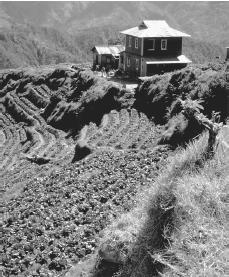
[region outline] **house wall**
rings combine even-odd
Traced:
[[[136,38],[138,39],[138,48],[135,48],[135,37],[132,36],[126,35],[125,42],[125,51],[132,54],[139,55],[146,57],[150,57],[161,56],[161,57],[168,56],[178,56],[182,54],[182,38]],[[161,50],[161,41],[162,39],[166,39],[167,41],[167,50]],[[152,39],[156,40],[155,41],[155,50],[147,50],[152,48]],[[131,37],[131,46],[129,46],[129,38]],[[143,50],[142,52],[142,48],[143,46]]]
[[[146,76],[151,76],[157,74],[161,74],[166,72],[170,72],[176,70],[181,69],[187,66],[187,64],[149,64],[147,65]]]
[[[99,58],[100,54],[99,56],[97,52],[93,52],[93,64],[94,66],[98,64],[99,64]]]
[[[138,76],[140,75],[141,65],[141,57],[137,55],[133,54],[132,54],[125,52],[124,65],[124,70],[131,75],[138,75]],[[130,59],[130,64],[129,67],[127,61],[129,57]],[[137,63],[136,65],[136,59],[138,59],[138,68],[136,67]]]
[[[129,46],[129,38],[130,36],[126,35],[125,44],[126,49],[124,55],[124,71],[130,74],[141,76],[148,76],[181,68],[187,66],[186,65],[158,65],[160,66],[153,65],[147,66],[146,62],[146,58],[156,57],[159,58],[172,57],[176,57],[182,54],[182,38],[143,38],[138,38],[138,49],[135,48],[135,43],[133,35],[131,38],[131,46]],[[167,39],[167,50],[161,50],[161,39]],[[152,39],[155,39],[155,45],[154,50],[149,51],[149,49],[152,49]],[[136,70],[136,58],[140,59],[139,60],[139,66]],[[130,66],[127,65],[127,58],[130,57]]]
[[[124,70],[124,66],[125,58],[123,51],[120,55],[119,59],[119,63],[118,68],[122,70]]]
[[[138,42],[138,48],[135,48],[135,37],[132,36],[126,35],[125,42],[125,51],[129,53],[137,55],[141,55],[141,40],[142,40],[141,38],[137,38]],[[131,37],[131,46],[129,46],[129,38]]]
[[[101,65],[101,55],[98,55],[98,64]]]
[[[154,38],[155,39],[155,50],[147,50],[151,48],[152,48],[152,40],[153,38],[149,39],[150,38],[144,38],[144,45],[143,56],[148,57],[164,57],[169,56],[167,57],[174,56],[178,56],[182,54],[182,38]],[[161,40],[163,39],[167,39],[167,50],[161,50]]]
[[[93,65],[96,66],[94,65],[99,65],[101,67],[106,67],[110,65],[110,66],[115,67],[117,68],[118,66],[118,61],[115,60],[112,56],[113,55],[107,54],[98,54],[97,50],[96,52],[95,50],[93,53]],[[108,58],[110,59],[109,63],[107,59]]]

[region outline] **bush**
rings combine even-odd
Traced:
[[[183,100],[189,98],[202,100],[202,104],[204,108],[203,113],[208,116],[210,116],[213,110],[221,113],[221,121],[225,121],[228,113],[227,108],[227,96],[228,92],[227,87],[226,75],[224,71],[216,71],[209,67],[205,70],[203,70],[197,66],[191,66],[175,72],[162,75],[156,75],[143,82],[138,88],[136,95],[135,107],[145,113],[150,117],[154,117],[155,122],[165,124],[170,118],[168,115],[168,111],[174,104],[179,97]]]
[[[71,130],[75,132],[79,131],[84,125],[93,122],[99,124],[104,114],[109,112],[114,109],[120,110],[121,108],[130,106],[132,102],[124,97],[126,91],[117,85],[100,78],[94,77],[91,71],[80,71],[77,77],[77,81],[74,83],[76,86],[73,93],[66,99],[63,99],[59,102],[52,98],[49,105],[43,114],[47,116],[49,113],[48,120],[49,124],[57,128],[67,131]]]

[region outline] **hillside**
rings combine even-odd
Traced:
[[[195,63],[209,62],[217,57],[225,58],[225,48],[229,43],[227,34],[229,26],[228,25],[227,15],[228,2],[180,2],[175,4],[171,2],[90,2],[86,3],[82,2],[36,2],[32,3],[14,2],[0,2],[0,68],[13,68],[28,65],[40,65],[53,63],[56,64],[63,62],[86,62],[91,61],[91,48],[96,44],[101,44],[114,43],[122,40],[119,35],[119,31],[132,26],[136,26],[143,18],[154,19],[164,19],[173,27],[191,34],[192,38],[184,41],[184,53]]]
[[[47,64],[56,64],[66,62],[66,61],[71,62],[79,63],[83,61],[87,63],[87,55],[77,44],[76,40],[69,35],[62,33],[55,29],[48,28],[36,27],[31,25],[23,26],[14,25],[12,28],[0,28],[0,68],[16,68],[31,65],[35,66]]]
[[[1,251],[3,271],[6,276],[27,276],[33,274],[43,276],[56,276],[65,275],[74,264],[86,260],[92,255],[96,260],[104,229],[123,213],[131,212],[136,205],[139,192],[151,189],[153,184],[180,150],[212,124],[214,120],[222,122],[213,126],[220,126],[228,120],[224,105],[214,105],[218,103],[225,103],[228,90],[224,68],[221,64],[188,68],[172,73],[152,77],[142,83],[134,94],[115,83],[94,75],[92,71],[73,64],[64,64],[57,66],[29,67],[22,69],[0,71],[0,161],[1,191],[3,195],[3,247]],[[201,147],[198,156],[206,149],[205,160],[211,160],[215,151],[210,144],[209,148]],[[120,266],[119,262],[111,267],[117,272]],[[156,107],[161,110],[160,114],[151,114]],[[209,144],[212,140],[207,140],[205,134],[205,143]],[[219,113],[214,118],[213,109]],[[106,260],[101,266],[106,270]],[[89,261],[90,265],[89,269],[95,265]],[[200,161],[193,159],[200,166]]]
[[[37,26],[42,26],[54,28],[73,34],[83,30],[87,30],[95,27],[115,26],[119,28],[124,28],[132,26],[144,18],[153,19],[164,19],[175,28],[183,30],[191,34],[193,38],[211,42],[227,40],[228,22],[228,12],[227,14],[228,3],[224,1],[210,2],[165,2],[124,2],[89,2],[86,3],[80,2],[66,2],[62,3],[56,2],[28,3],[2,2],[0,3],[3,16],[12,20],[16,23],[22,24],[32,23]]]

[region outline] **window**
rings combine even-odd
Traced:
[[[111,62],[111,58],[110,57],[106,57],[106,62],[109,63]]]
[[[150,48],[148,50],[152,51],[155,50],[155,39],[149,39],[150,43]]]
[[[132,39],[129,35],[129,47],[131,47],[131,41],[132,43],[131,39]]]
[[[138,38],[135,38],[135,48],[138,48]]]
[[[161,50],[167,50],[167,40],[166,39],[162,39],[161,42]]]
[[[139,68],[139,59],[136,59],[136,70],[140,69]]]
[[[127,57],[127,65],[129,68],[130,64],[130,57]]]

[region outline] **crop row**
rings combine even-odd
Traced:
[[[129,114],[127,110],[121,110],[120,113],[120,123],[116,131],[116,132],[113,133],[109,140],[107,144],[108,146],[112,146],[116,144],[120,137],[120,134],[125,127],[129,124],[129,120],[130,120]]]
[[[24,122],[29,125],[33,125],[35,124],[35,120],[33,118],[33,114],[29,115],[28,112],[27,114],[28,108],[25,106],[20,102],[19,103],[19,98],[14,95],[12,97],[9,93],[6,97],[6,102],[5,100],[6,106],[5,104],[6,110],[6,112],[11,115],[14,120],[18,123],[20,122]]]
[[[105,114],[102,119],[102,122],[100,128],[98,128],[96,124],[91,122],[90,123],[88,127],[87,125],[87,131],[86,135],[87,141],[89,144],[92,144],[101,137],[102,133],[107,131],[108,129],[109,131],[110,121],[109,115]]]
[[[28,99],[25,97],[20,97],[21,101],[23,102],[25,106],[29,107],[29,109],[35,113],[36,112],[40,109],[35,105]]]
[[[5,145],[4,143],[4,148],[2,152],[1,151],[0,168],[1,170],[4,169],[8,162],[11,158],[11,155],[13,150],[17,145],[18,142],[15,130],[12,127],[11,129],[11,124],[10,120],[7,116],[7,114],[3,114],[1,115],[2,123],[3,121],[6,127],[4,128],[6,132],[6,137],[7,139]]]
[[[152,148],[156,144],[157,138],[161,132],[162,128],[154,126],[144,113],[138,113],[135,109],[131,109],[128,113],[128,111],[124,109],[119,112],[115,111],[105,115],[106,117],[105,123],[98,127],[93,123],[88,124],[90,125],[84,127],[81,133],[84,133],[84,138],[88,143],[89,145],[100,146],[106,146],[125,149],[130,148],[141,148],[145,149],[148,147]]]
[[[104,132],[102,128],[102,136],[94,143],[98,145],[99,146],[105,146],[111,137],[115,132],[117,132],[118,127],[120,123],[119,113],[116,111],[111,111],[111,113],[109,115],[109,119],[108,124],[110,125],[107,132],[106,131],[105,129]]]
[[[40,108],[45,108],[45,107],[48,103],[47,95],[46,97],[44,97],[42,96],[40,92],[41,91],[36,88],[30,88],[30,90],[26,93],[25,97],[32,103],[37,107]]]

